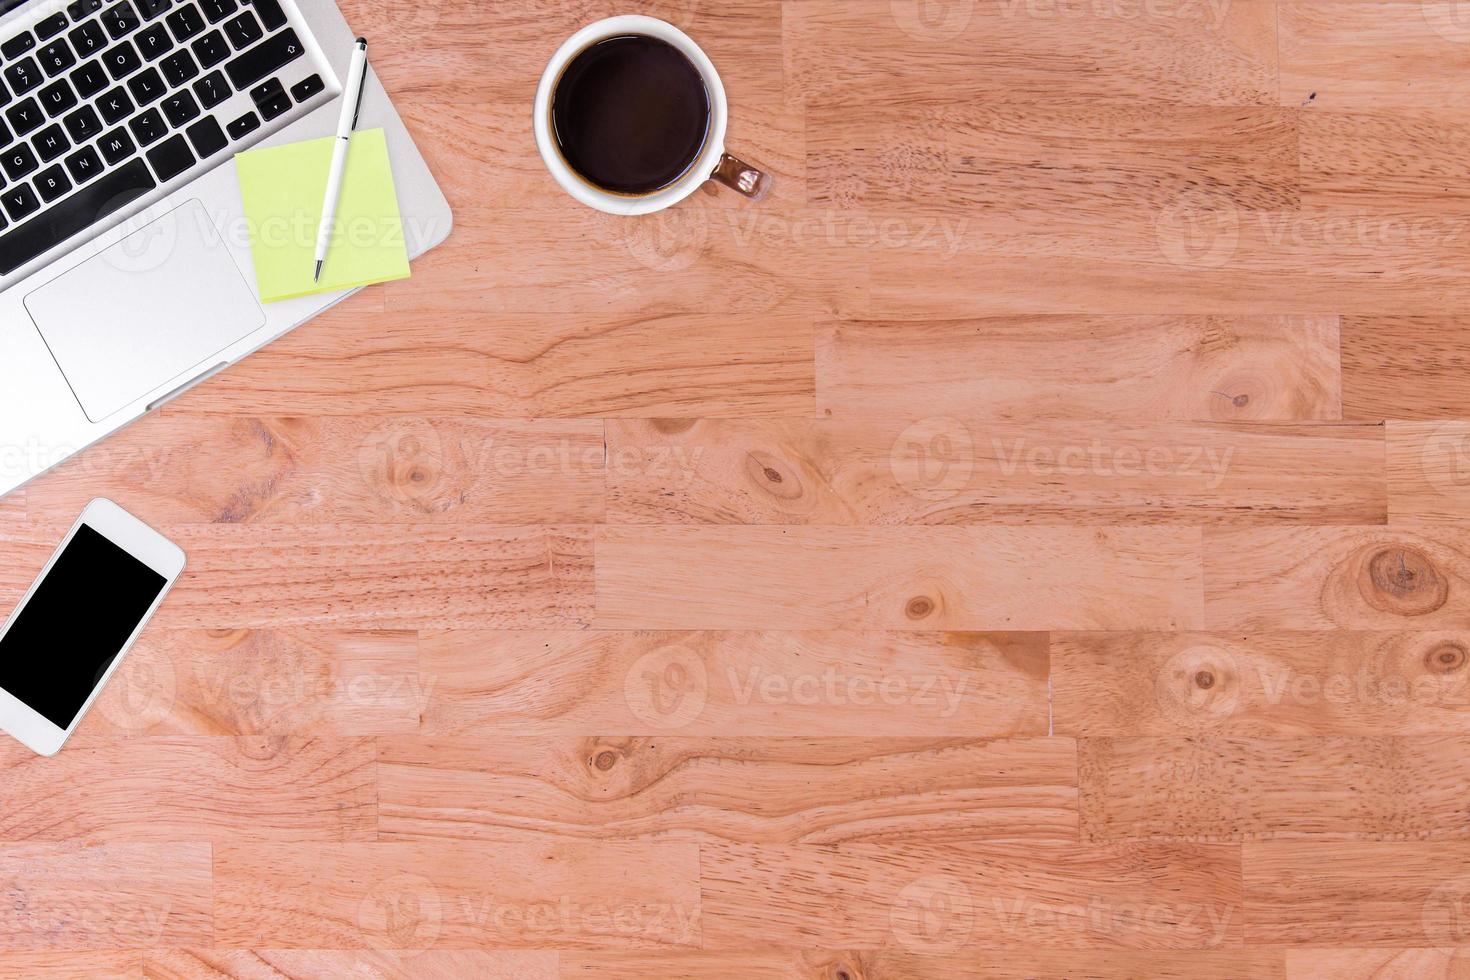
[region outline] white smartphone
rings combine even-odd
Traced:
[[[99,498],[89,503],[0,632],[0,728],[40,755],[54,756],[74,730],[185,567],[185,554],[179,547],[108,499]]]

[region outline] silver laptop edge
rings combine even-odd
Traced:
[[[232,153],[253,144],[243,141],[230,147],[213,166],[167,194],[152,193],[109,217],[100,234],[91,229],[0,280],[0,496],[7,493],[274,340],[350,295],[349,291],[260,305],[257,313],[253,265]],[[238,312],[250,331],[141,392],[117,409],[109,404],[105,418],[95,408],[89,414],[34,319],[36,300],[27,308],[27,297],[72,292],[72,281],[88,282],[90,274],[81,266],[105,251],[110,262],[119,242],[185,214],[207,216],[220,233],[213,242],[232,259],[249,291]],[[384,129],[410,257],[418,257],[444,240],[452,229],[452,214],[445,198],[374,73],[364,94],[359,127]],[[332,0],[282,2],[307,49],[308,60],[321,64],[325,90],[297,107],[304,115],[253,145],[266,146],[332,134],[338,117],[337,99],[355,35]],[[110,307],[98,331],[142,331],[128,336],[148,336],[149,303],[135,297]],[[0,40],[43,14],[67,9],[62,0],[42,0],[19,7],[0,20]],[[178,290],[187,291],[192,285],[171,267],[153,275],[178,276]]]

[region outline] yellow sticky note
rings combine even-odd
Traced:
[[[410,273],[399,208],[382,128],[353,133],[335,220],[333,242],[319,283],[313,280],[317,236],[335,137],[325,138],[247,151],[235,158],[250,236],[258,289],[264,303],[409,277]]]

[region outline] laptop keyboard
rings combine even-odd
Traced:
[[[278,0],[76,0],[20,33],[0,40],[0,276],[9,274],[57,245],[101,223],[146,195],[188,182],[185,176],[199,164],[214,165],[301,115],[291,110],[323,91],[326,85]],[[246,92],[250,101],[232,98]]]

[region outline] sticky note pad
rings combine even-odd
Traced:
[[[401,220],[383,129],[353,133],[334,225],[334,239],[319,282],[313,281],[316,242],[335,138],[331,137],[247,151],[235,158],[249,231],[258,289],[263,301],[271,302],[322,292],[329,292],[409,277],[410,270]]]

